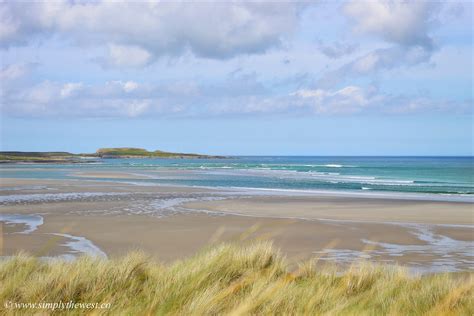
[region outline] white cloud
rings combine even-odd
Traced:
[[[201,85],[196,83],[174,83],[157,85],[127,81],[113,81],[97,85],[87,85],[80,83],[64,83],[44,81],[31,86],[18,87],[17,91],[8,91],[2,98],[1,111],[3,115],[22,117],[124,117],[128,118],[147,117],[214,117],[262,115],[269,116],[346,115],[363,113],[396,114],[427,112],[472,113],[472,101],[458,102],[446,100],[436,100],[426,97],[395,96],[382,93],[372,86],[366,87],[351,85],[336,89],[300,89],[288,94],[275,95],[266,90],[246,89],[246,78],[241,81],[233,81],[233,87],[240,91],[234,95],[218,88],[226,83],[210,86]],[[193,87],[189,93],[181,93],[189,87]]]
[[[430,50],[433,48],[433,40],[428,33],[430,28],[435,21],[435,15],[439,10],[439,6],[436,2],[426,0],[408,1],[394,0],[396,1],[384,0],[377,1],[350,1],[344,7],[344,13],[353,19],[355,22],[354,30],[358,33],[363,33],[370,34],[383,39],[389,42],[405,46],[420,46]]]
[[[128,81],[123,84],[123,88],[125,92],[130,92],[137,89],[138,88],[138,84],[136,82],[130,81]]]
[[[371,1],[350,1],[343,6],[343,12],[353,21],[353,30],[358,34],[369,34],[392,45],[374,49],[331,71],[324,74],[317,83],[326,87],[330,87],[349,78],[368,76],[372,76],[382,71],[400,67],[409,67],[422,63],[429,62],[432,55],[437,48],[430,33],[431,29],[436,25],[441,6],[436,2],[422,0],[418,1],[379,0]]]
[[[71,96],[76,92],[80,90],[83,86],[83,84],[81,83],[68,83],[64,84],[60,91],[60,95],[62,98],[66,98]]]
[[[36,104],[45,104],[50,102],[56,99],[61,95],[62,85],[60,84],[48,81],[43,82],[38,84],[34,86],[29,89],[24,89],[18,96],[20,100],[25,101],[29,103]]]
[[[151,102],[150,100],[133,100],[133,101],[125,105],[126,112],[128,117],[137,117],[145,113],[150,108]]]
[[[319,80],[319,84],[326,87],[334,85],[343,80],[349,78],[374,75],[378,72],[391,69],[398,67],[410,67],[422,63],[429,62],[431,57],[431,53],[420,47],[403,48],[395,46],[396,47],[377,49],[359,57],[333,71],[328,72]]]
[[[121,45],[109,44],[108,47],[109,58],[105,62],[106,66],[123,67],[140,67],[145,65],[149,63],[152,59],[152,55],[146,50],[138,46],[126,45]]]
[[[365,113],[391,115],[395,115],[417,113],[432,113],[436,112],[443,113],[472,114],[474,105],[472,100],[459,101],[434,99],[424,96],[415,96],[393,95],[381,93],[378,89],[373,86],[365,88],[358,86],[348,86],[337,90],[326,90],[322,89],[306,90],[299,90],[292,94],[296,99],[293,104],[298,107],[308,109],[313,113],[320,114],[341,115]]]
[[[80,44],[107,44],[109,51],[109,64],[119,66],[142,66],[150,62],[153,58],[165,55],[176,56],[189,51],[200,57],[222,59],[244,54],[261,53],[282,43],[284,37],[295,30],[298,20],[298,10],[302,5],[296,3],[248,2],[176,2],[154,1],[124,2],[101,1],[87,2],[74,2],[63,0],[22,3],[18,2],[0,2],[0,45],[6,47],[26,44],[34,39],[39,39],[53,35],[73,40]]]
[[[349,86],[336,90],[326,90],[322,89],[308,90],[299,90],[292,94],[301,100],[300,106],[309,107],[313,113],[340,114],[346,114],[355,113],[367,110],[370,107],[380,106],[384,100],[383,96],[376,93],[376,89],[372,87],[365,90],[363,88],[356,86]]]
[[[16,80],[16,79],[20,78],[29,72],[30,68],[29,65],[22,63],[18,63],[20,64],[11,64],[6,66],[1,69],[0,70],[0,81],[4,82]]]

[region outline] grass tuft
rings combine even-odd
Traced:
[[[0,262],[0,299],[4,302],[59,302],[110,303],[110,309],[94,309],[93,314],[126,315],[170,314],[175,315],[194,315],[301,314],[312,315],[316,314],[347,315],[367,314],[374,315],[474,315],[474,279],[472,274],[440,274],[421,276],[408,275],[403,269],[364,264],[355,265],[343,273],[329,268],[321,268],[310,261],[301,263],[296,271],[291,272],[285,258],[266,241],[241,245],[223,244],[206,249],[193,257],[165,265],[154,261],[141,252],[132,253],[124,257],[108,260],[86,257],[70,262],[58,260],[44,261],[22,253]],[[1,304],[0,311],[2,315],[46,313],[61,314],[84,314],[84,309],[65,310],[11,309]]]

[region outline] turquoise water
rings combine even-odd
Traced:
[[[65,179],[76,178],[78,172],[120,171],[146,175],[146,179],[130,179],[136,182],[195,186],[303,190],[316,190],[368,192],[404,192],[443,195],[453,195],[474,196],[474,157],[287,157],[273,156],[271,157],[238,157],[230,159],[113,159],[105,159],[92,163],[61,165],[4,164],[0,166],[1,177]],[[112,181],[124,181],[124,179],[105,179]]]

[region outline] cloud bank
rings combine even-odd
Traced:
[[[62,0],[24,3],[10,1],[0,2],[0,49],[6,54],[29,50],[31,61],[36,58],[35,51],[39,46],[54,51],[57,42],[78,55],[90,48],[101,56],[72,56],[91,68],[93,73],[87,73],[71,62],[64,72],[65,61],[48,60],[49,64],[36,73],[37,64],[18,56],[18,62],[2,63],[0,95],[1,114],[18,117],[222,117],[250,115],[278,115],[291,116],[425,113],[472,113],[472,94],[463,98],[432,97],[429,93],[413,95],[390,92],[376,77],[380,73],[398,69],[412,69],[421,64],[429,64],[442,45],[434,31],[442,25],[441,13],[447,5],[431,1],[349,1],[337,6],[335,20],[340,19],[344,28],[337,31],[337,21],[307,21],[311,27],[302,22],[309,9],[324,10],[324,5],[293,2],[174,2],[152,1],[126,2],[98,1],[70,1]],[[165,62],[171,63],[180,58],[187,61],[178,67],[167,67],[174,73],[166,78],[161,77]],[[203,72],[211,74],[201,81],[198,75]],[[323,42],[314,40],[328,33]],[[230,74],[222,68],[239,70]]]
[[[15,84],[21,81],[20,66],[12,65],[0,72],[0,76],[10,77],[5,83],[0,105],[2,113],[15,117],[75,117],[92,118],[97,117],[118,118],[122,117],[129,118],[145,117],[150,118],[166,117],[171,118],[198,118],[266,115],[304,116],[311,115],[346,115],[370,113],[389,114],[401,114],[425,112],[472,113],[472,102],[454,102],[447,100],[437,100],[425,96],[411,97],[384,93],[374,86],[367,87],[351,85],[336,89],[300,89],[286,93],[277,93],[258,80],[255,74],[242,74],[230,76],[224,81],[205,84],[197,82],[172,82],[159,84],[120,80],[105,82],[101,84],[88,84],[81,82],[70,82],[64,83],[45,80],[28,86]]]
[[[242,54],[262,53],[273,47],[281,45],[286,35],[294,31],[298,21],[299,4],[278,2],[210,2],[194,3],[182,1],[171,2],[155,1],[122,2],[104,1],[61,1],[30,2],[26,5],[20,2],[1,2],[0,7],[0,46],[7,47],[26,45],[32,41],[46,39],[55,36],[69,40],[80,45],[94,45],[106,43],[109,49],[109,63],[113,66],[142,66],[161,56],[174,56],[190,52],[200,57],[220,59],[230,58]]]

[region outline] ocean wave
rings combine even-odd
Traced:
[[[379,178],[372,176],[346,175],[338,173],[322,172],[318,171],[302,172],[294,170],[264,170],[260,169],[244,170],[237,170],[235,169],[230,172],[225,172],[211,171],[207,174],[226,176],[243,176],[262,177],[275,178],[283,180],[305,181],[305,186],[312,187],[324,186],[326,184],[348,189],[356,189],[369,190],[369,185],[371,190],[382,190],[407,191],[432,192],[436,193],[443,192],[457,192],[460,194],[469,193],[465,186],[454,183],[431,183],[428,181],[423,182],[407,179],[389,179]]]
[[[343,184],[345,183],[350,184],[360,184],[386,186],[407,186],[420,187],[429,186],[429,183],[420,183],[414,180],[392,179],[383,179],[372,176],[350,175],[346,175],[335,172],[327,172],[315,171],[303,172],[296,170],[266,169],[263,168],[255,169],[234,169],[230,172],[226,171],[219,172],[217,169],[209,170],[208,174],[230,176],[250,176],[273,177],[280,179],[305,179],[313,181],[317,181],[322,183]]]
[[[173,167],[180,169],[226,169],[249,170],[292,170],[306,172],[314,170],[308,170],[308,168],[354,168],[358,166],[330,163],[332,164],[253,164],[237,163],[215,164],[213,163],[211,164],[187,165],[173,164]],[[143,166],[148,166],[146,165],[140,165]]]
[[[434,201],[470,202],[470,203],[474,202],[474,196],[467,194],[454,194],[450,195],[431,192],[408,192],[386,191],[379,191],[375,189],[371,190],[354,190],[332,189],[299,189],[277,188],[236,187],[217,187],[223,189],[233,189],[239,191],[244,190],[245,194],[256,194],[260,193],[265,194],[269,193],[272,194],[287,194],[296,195],[300,194],[305,195],[340,196],[358,197],[367,198],[367,197],[374,198],[382,198],[399,199],[403,200],[407,199],[411,200]]]
[[[315,177],[318,176],[339,176],[340,174],[341,173],[333,172],[327,172],[313,171],[309,171],[311,172],[307,172],[311,175]]]
[[[359,166],[352,165],[336,164],[313,164],[311,165],[306,165],[304,166],[311,167],[317,167],[334,168],[355,168]]]

